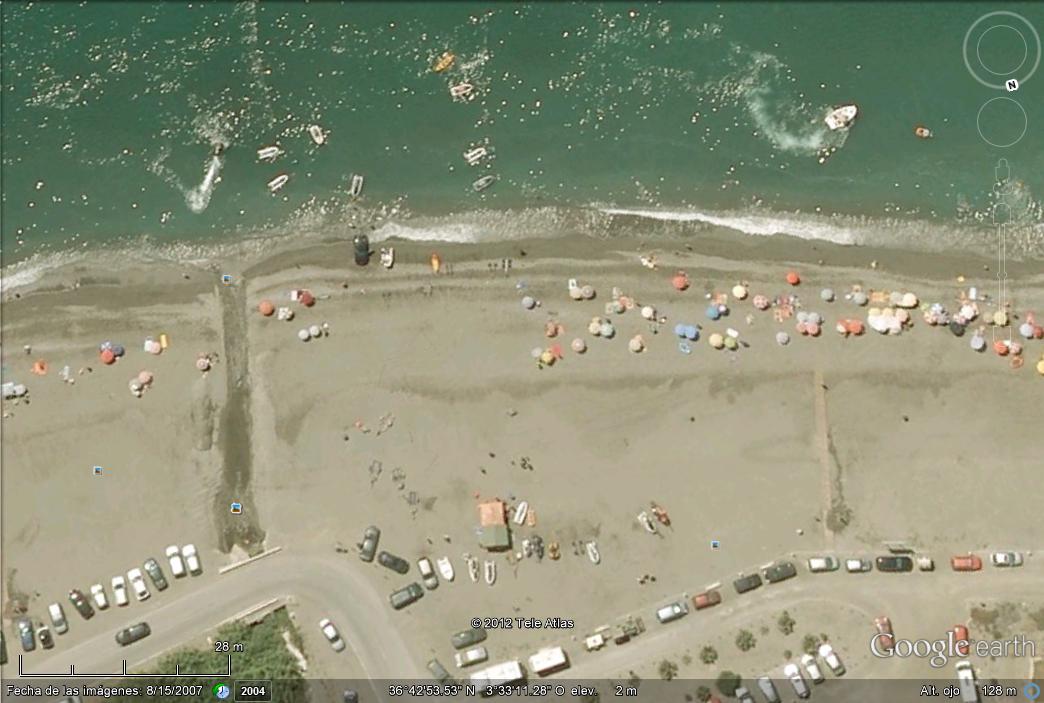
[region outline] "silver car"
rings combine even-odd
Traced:
[[[870,559],[858,558],[850,558],[845,560],[845,569],[850,573],[868,572],[872,570],[872,562]]]

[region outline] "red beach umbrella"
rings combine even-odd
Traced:
[[[266,317],[270,316],[275,313],[275,308],[274,304],[270,301],[266,299],[261,301],[258,306],[258,310],[262,315]]]
[[[299,303],[306,307],[310,307],[314,305],[315,301],[315,297],[308,290],[304,290],[299,293],[298,300]]]
[[[787,283],[793,286],[799,285],[801,280],[799,275],[796,271],[791,271],[786,274],[786,279]]]
[[[105,349],[100,352],[100,359],[104,365],[110,365],[114,363],[116,359],[116,355],[114,353],[111,349]]]
[[[684,291],[689,287],[690,283],[687,276],[684,272],[678,271],[672,279],[672,286],[678,291]]]

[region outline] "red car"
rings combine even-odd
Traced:
[[[951,557],[951,566],[954,571],[977,571],[982,569],[982,559],[976,555],[969,553],[970,554]]]
[[[721,603],[722,599],[720,593],[716,590],[712,590],[698,594],[692,598],[694,606],[697,610],[707,608]]]
[[[893,650],[894,646],[894,635],[890,619],[886,616],[880,616],[873,621],[879,634],[878,641],[880,649],[889,652]]]
[[[954,626],[952,631],[954,636],[955,648],[958,653],[962,656],[967,656],[970,650],[969,643],[969,632],[966,626],[958,624]]]

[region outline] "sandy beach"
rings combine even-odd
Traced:
[[[228,552],[277,546],[347,559],[383,595],[417,578],[416,558],[450,556],[458,577],[394,616],[418,661],[452,656],[447,637],[476,617],[562,617],[576,621],[571,630],[498,632],[488,643],[495,659],[526,655],[545,643],[578,644],[594,628],[783,556],[829,550],[872,554],[887,540],[902,540],[941,559],[970,548],[1032,548],[1044,542],[1044,526],[1026,519],[1038,509],[1039,418],[1027,410],[1039,406],[1044,380],[1035,370],[1044,342],[1025,341],[1026,366],[1016,371],[991,351],[976,355],[964,339],[922,322],[920,310],[902,335],[842,338],[832,330],[837,318],[866,318],[866,310],[842,298],[850,288],[910,291],[954,310],[959,292],[973,284],[992,294],[996,284],[987,262],[752,238],[730,247],[711,236],[704,243],[659,243],[656,271],[638,264],[638,240],[589,240],[436,247],[453,273],[433,276],[426,260],[433,246],[398,243],[395,268],[355,267],[344,242],[288,251],[236,271],[232,286],[222,285],[219,272],[166,265],[103,275],[85,268],[61,270],[41,289],[4,298],[4,375],[29,385],[31,403],[3,401],[4,594],[23,593],[37,614],[71,587],[103,581],[173,543],[195,542],[210,565],[232,560]],[[486,556],[476,542],[477,499],[527,500],[536,526],[513,526],[514,543],[533,535],[562,544],[561,560]],[[705,317],[706,293],[727,291],[742,280],[753,294],[795,294],[827,320],[820,338],[803,337],[786,321],[729,297],[730,315],[714,323]],[[587,334],[588,322],[604,313],[614,285],[668,321],[653,326],[634,310],[611,316],[617,333],[611,341]],[[415,562],[407,577],[357,560],[354,546],[370,523],[382,528],[381,547]],[[1044,310],[1044,281],[1031,265],[1011,265],[1009,285],[1015,314]],[[462,553],[496,560],[499,575],[494,587],[468,581]],[[672,526],[648,535],[634,517],[654,501],[670,511]],[[702,325],[702,338],[682,354],[672,328],[678,322]],[[127,345],[127,355],[111,367],[98,362],[97,346],[107,339]],[[556,343],[565,349],[563,360],[540,369],[529,350]],[[707,337],[735,328],[743,345],[734,352],[709,348]],[[294,309],[290,323],[256,312],[262,298]],[[572,277],[597,289],[594,300],[571,301],[565,282]],[[141,399],[128,393],[127,381],[146,368],[156,375]],[[167,333],[171,346],[158,357],[142,352],[142,339]],[[289,301],[288,291],[307,287],[318,299],[309,309]],[[328,325],[328,335],[302,344],[296,331],[308,325]],[[602,561],[595,566],[572,545],[595,539]],[[692,285],[682,293],[670,286],[674,271],[686,270]],[[213,354],[214,366],[205,376],[193,366],[198,353]],[[51,364],[47,376],[34,377],[28,369],[40,357]],[[802,284],[791,289],[782,277],[790,269],[801,271]],[[543,335],[548,319],[565,328],[554,341]],[[646,351],[629,353],[628,339],[642,334]],[[839,294],[836,302],[821,302],[818,291],[829,286]],[[573,337],[586,339],[586,354],[570,352]],[[1008,328],[986,329],[986,338],[1008,338]],[[533,311],[519,304],[525,294],[541,302]],[[793,337],[788,347],[774,341],[781,329]],[[227,512],[232,500],[244,504],[242,516]],[[75,385],[57,378],[69,364]]]

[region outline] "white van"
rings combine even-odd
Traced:
[[[463,668],[488,660],[488,652],[484,646],[477,646],[462,652],[455,653],[455,662],[458,668]]]
[[[668,623],[684,616],[689,612],[688,605],[684,602],[674,602],[663,607],[657,610],[656,615],[658,620],[662,623]]]
[[[49,614],[56,633],[63,634],[67,631],[68,626],[61,603],[56,602],[49,605]]]
[[[810,557],[807,562],[809,571],[814,573],[836,571],[840,565],[837,559],[831,556]]]

